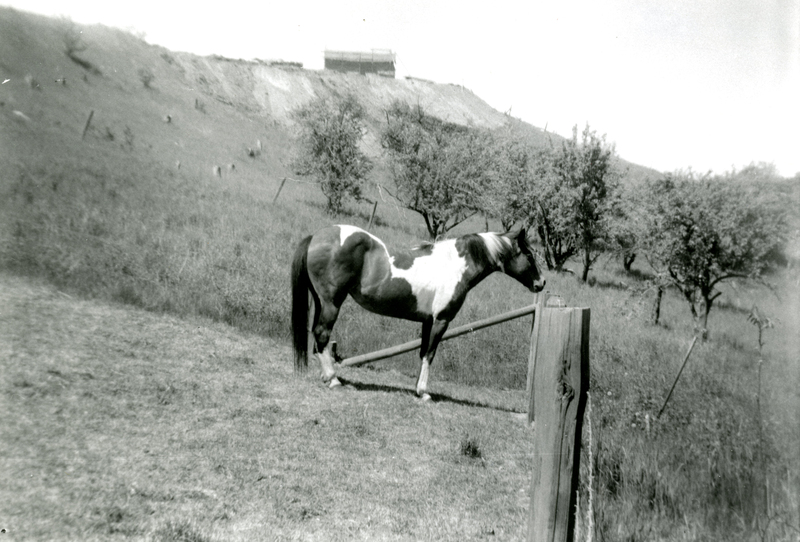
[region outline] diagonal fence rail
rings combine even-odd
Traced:
[[[442,337],[441,341],[447,340],[491,326],[511,320],[526,316],[536,312],[537,304],[533,304],[528,306],[506,313],[464,325],[458,327],[447,331]],[[396,346],[361,355],[348,358],[343,360],[340,364],[342,367],[362,365],[418,349],[421,347],[421,339],[417,339]]]

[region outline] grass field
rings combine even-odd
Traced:
[[[273,204],[284,170],[285,132],[225,103],[210,101],[204,113],[169,91],[181,82],[168,62],[157,73],[158,92],[144,89],[134,75],[108,74],[84,86],[33,91],[16,78],[3,88],[0,191],[0,370],[4,376],[0,393],[0,526],[12,540],[148,539],[153,540],[517,540],[524,537],[532,433],[512,414],[523,412],[529,320],[520,320],[443,344],[432,370],[433,405],[420,405],[411,393],[418,366],[414,353],[342,373],[351,386],[337,394],[326,390],[313,372],[299,379],[290,375],[288,263],[297,241],[333,221],[366,226],[371,205],[351,206],[346,216],[326,217],[322,195],[311,185],[289,181]],[[573,306],[591,307],[591,439],[581,467],[581,504],[584,514],[591,487],[596,540],[797,540],[800,535],[800,287],[796,270],[782,269],[769,277],[776,291],[742,284],[728,287],[710,315],[710,342],[697,345],[663,417],[654,421],[694,332],[687,304],[667,291],[659,327],[647,324],[652,295],[634,293],[644,285],[638,275],[626,275],[616,262],[602,260],[589,287],[568,276],[548,276],[548,288]],[[418,337],[418,326],[372,315],[347,302],[334,333],[342,355],[362,353]],[[508,277],[492,276],[471,293],[454,326],[529,304],[530,294]],[[410,245],[426,237],[420,218],[397,208],[377,192],[379,221],[373,232],[390,243]],[[210,165],[225,162],[256,138],[271,142],[270,154],[213,178]],[[766,332],[763,354],[746,316],[753,304],[778,324]],[[79,139],[88,109],[96,108],[97,127]],[[156,113],[166,109],[179,119],[167,126]],[[758,361],[763,358],[760,403],[758,397]],[[483,230],[481,220],[458,231]]]
[[[310,378],[293,377],[288,346],[270,339],[240,333],[227,326],[196,318],[184,320],[102,302],[79,300],[34,281],[2,275],[0,320],[4,329],[0,350],[3,362],[0,522],[11,540],[103,540],[126,539],[179,540],[465,540],[493,534],[497,539],[514,540],[524,535],[531,435],[507,410],[520,407],[521,393],[484,393],[482,400],[497,408],[483,408],[459,403],[481,399],[462,386],[445,386],[451,400],[441,398],[434,409],[418,404],[408,379],[394,373],[347,375],[348,389],[332,393]],[[461,453],[465,442],[477,446],[477,453]]]

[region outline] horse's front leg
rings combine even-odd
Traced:
[[[429,374],[429,369],[434,357],[439,343],[449,324],[448,320],[439,320],[431,318],[423,323],[421,348],[420,352],[421,362],[421,366],[416,388],[417,396],[424,401],[429,401],[431,398],[427,391],[427,385]]]

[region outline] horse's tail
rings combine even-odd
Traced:
[[[312,236],[308,236],[299,243],[292,262],[291,272],[292,294],[292,327],[295,371],[305,372],[308,364],[308,327],[309,305],[309,294],[313,294],[313,289],[308,275],[307,264],[307,255]]]

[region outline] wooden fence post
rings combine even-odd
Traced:
[[[542,314],[542,307],[546,305],[546,299],[549,294],[545,292],[535,293],[535,299],[534,303],[536,310],[533,315],[531,333],[530,347],[526,391],[529,402],[528,415],[528,423],[530,424],[534,421],[533,400],[534,389],[533,388],[537,344],[538,342],[540,318],[536,317]]]
[[[94,110],[91,110],[86,121],[82,134],[82,139],[83,141],[91,123],[94,112]]]
[[[663,404],[656,417],[658,420],[666,407],[668,402],[685,367],[688,361],[690,355],[695,345],[698,336],[695,335],[686,354],[681,367],[673,383]],[[759,376],[760,374],[760,365],[759,367]]]
[[[529,359],[526,390],[529,401],[528,416],[528,423],[531,424],[534,420],[534,398],[535,392],[533,384],[534,380],[536,361],[536,356],[539,334],[539,321],[536,316],[541,313],[544,308],[550,306],[563,307],[564,305],[560,297],[548,291],[544,291],[536,294],[534,304],[536,308],[532,322],[532,324]]]
[[[533,469],[529,518],[528,542],[569,542],[573,540],[579,471],[581,433],[589,381],[589,332],[590,308],[553,308],[544,306],[536,314],[538,336],[531,341],[539,344],[532,347],[534,369],[531,408],[536,421],[533,457]]]
[[[367,228],[368,232],[372,227],[373,221],[375,216],[377,207],[378,203],[377,199],[374,203],[374,204]]]
[[[272,203],[276,202],[282,190],[287,179],[288,178],[284,177],[275,195]]]

